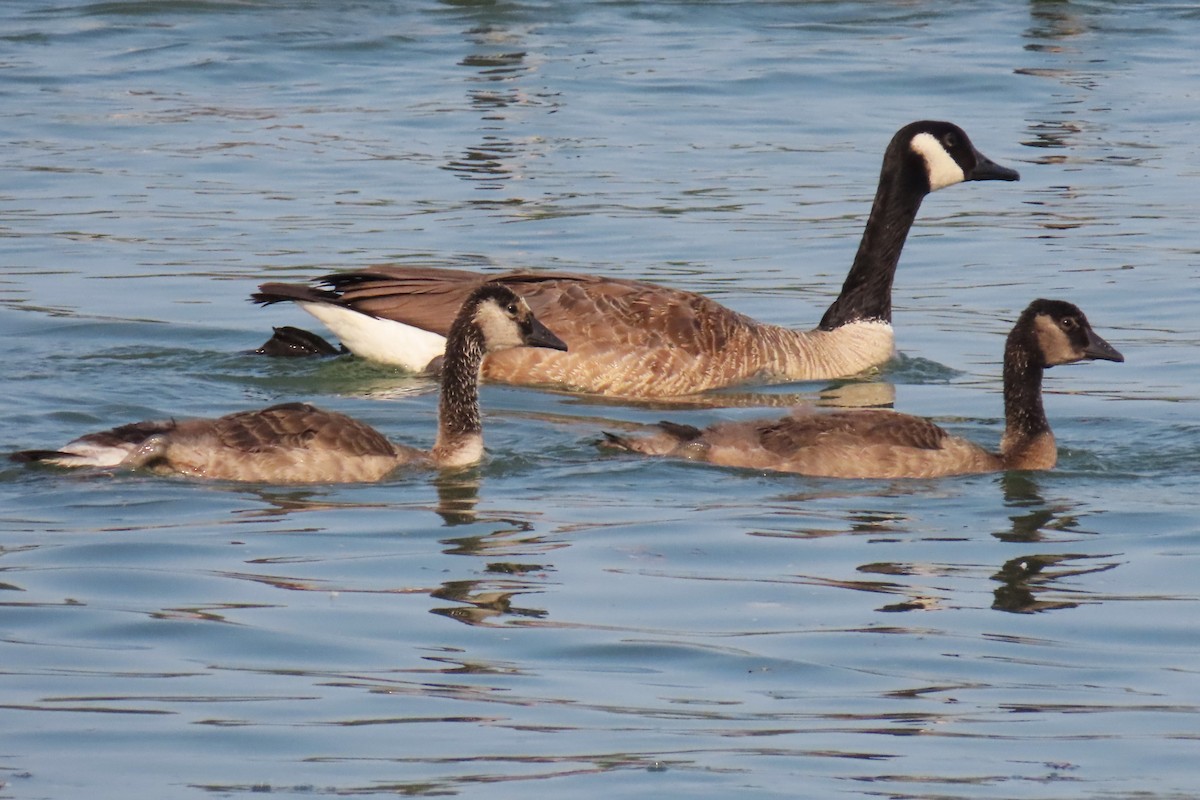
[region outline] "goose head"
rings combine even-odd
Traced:
[[[977,150],[965,132],[953,123],[927,120],[910,123],[896,133],[889,148],[906,163],[916,167],[916,172],[924,175],[930,192],[965,181],[977,181],[994,180],[1019,181],[1019,172],[996,164]]]
[[[438,435],[430,455],[432,462],[441,468],[466,466],[478,462],[483,454],[482,422],[479,405],[479,376],[484,354],[519,346],[539,347],[566,351],[567,345],[540,322],[523,299],[506,286],[496,283],[484,283],[467,297],[449,332],[442,369]]]
[[[1018,328],[1025,327],[1032,331],[1034,340],[1042,356],[1042,366],[1046,368],[1058,365],[1096,359],[1123,362],[1124,356],[1094,331],[1082,311],[1073,304],[1063,301],[1039,299],[1029,305],[1018,322]]]
[[[536,318],[526,301],[506,286],[495,283],[488,283],[476,290],[465,305],[462,316],[468,318],[481,333],[484,351],[491,352],[519,346],[539,347],[567,351],[567,345]]]

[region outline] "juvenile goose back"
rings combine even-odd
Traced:
[[[1053,468],[1057,459],[1056,444],[1043,409],[1041,389],[1043,370],[1052,366],[1092,359],[1123,361],[1123,356],[1096,334],[1079,308],[1063,301],[1035,300],[1022,314],[1007,338],[1004,359],[1004,396],[1006,425],[999,453],[992,453],[961,437],[953,436],[927,419],[883,410],[860,410],[829,413],[797,413],[774,420],[721,423],[704,429],[667,422],[660,423],[656,432],[640,438],[605,434],[607,447],[648,455],[684,458],[726,466],[844,478],[918,478],[1008,470],[1041,470]]]
[[[890,360],[895,349],[890,316],[892,283],[903,245],[925,195],[961,181],[1018,180],[1018,174],[985,158],[960,128],[948,122],[921,121],[909,124],[895,134],[885,152],[876,196],[855,259],[840,293],[814,330],[800,331],[757,322],[701,295],[644,282],[570,273],[517,271],[495,275],[448,269],[384,266],[324,276],[315,286],[279,283],[264,283],[251,299],[261,304],[294,301],[336,333],[348,349],[362,357],[421,371],[440,354],[453,312],[471,290],[491,281],[509,285],[524,295],[537,315],[569,342],[569,352],[509,351],[487,357],[483,375],[495,381],[627,397],[662,397],[688,394],[736,384],[825,379],[852,375]]]
[[[209,419],[138,422],[81,437],[59,449],[15,452],[12,459],[25,462],[39,461],[66,467],[144,468],[158,473],[215,479],[277,483],[366,482],[379,480],[398,466],[457,467],[477,462],[484,452],[478,397],[479,370],[484,354],[520,346],[562,348],[567,347],[534,316],[526,303],[507,287],[489,283],[468,295],[448,334],[439,407],[437,439],[431,451],[391,443],[375,429],[348,416],[296,402]]]

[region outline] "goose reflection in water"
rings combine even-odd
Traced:
[[[1104,563],[1093,566],[1070,566],[1079,563],[1084,563],[1092,559],[1113,557],[1111,556],[1040,554],[1009,559],[991,579],[1003,584],[994,590],[993,609],[1016,613],[1030,613],[1073,608],[1085,603],[1098,602],[1090,593],[1053,585],[1069,579],[1110,570],[1117,566],[1116,562]],[[1076,599],[1053,599],[1044,596],[1051,592]]]
[[[1082,535],[1087,532],[1079,529],[1080,517],[1075,511],[1079,505],[1063,501],[1051,504],[1042,496],[1037,475],[1029,472],[1014,471],[1005,473],[1000,477],[1005,504],[1016,512],[1009,517],[1011,528],[993,533],[994,538],[1004,542],[1025,543],[1041,542],[1052,536],[1068,532],[1074,535]]]
[[[479,480],[476,476],[441,476],[436,482],[439,499],[438,512],[447,527],[470,525],[486,528],[484,533],[441,540],[445,554],[467,556],[474,560],[488,559],[483,569],[489,577],[485,578],[448,580],[429,594],[433,599],[453,601],[455,606],[430,608],[428,612],[471,625],[484,625],[501,617],[512,616],[537,619],[547,616],[546,610],[514,606],[512,600],[517,595],[542,592],[545,586],[539,580],[554,567],[541,563],[529,563],[517,560],[566,546],[561,543],[549,543],[534,532],[534,525],[527,520],[481,515],[477,512]]]
[[[1079,586],[1079,579],[1119,567],[1115,554],[1064,551],[1062,544],[1090,540],[1094,534],[1082,528],[1078,504],[1060,500],[1049,503],[1042,494],[1037,473],[1010,471],[998,476],[1006,505],[1015,511],[1009,517],[1009,526],[992,534],[997,541],[1021,546],[1040,545],[1058,546],[1054,552],[1025,552],[1008,559],[992,572],[968,558],[965,563],[878,561],[861,564],[855,570],[862,578],[842,579],[828,575],[804,574],[793,576],[798,583],[897,597],[892,601],[876,607],[877,612],[933,611],[965,607],[970,603],[955,597],[963,593],[962,582],[978,587],[978,581],[988,581],[993,598],[991,609],[1011,613],[1031,613],[1067,609],[1114,599]],[[857,510],[847,512],[840,525],[819,529],[808,527],[801,532],[759,531],[751,535],[787,538],[810,538],[866,534],[878,541],[907,538],[913,534],[913,520],[901,512]],[[844,492],[814,493],[784,497],[785,504],[810,518],[812,506],[829,497],[845,497]],[[867,493],[862,499],[917,492],[911,484],[896,483]],[[970,538],[954,538],[969,547]]]
[[[431,593],[431,598],[447,600],[460,604],[455,606],[430,608],[430,613],[450,618],[468,625],[485,625],[499,617],[515,616],[536,619],[547,617],[547,611],[543,609],[516,607],[511,602],[515,596],[541,590],[537,584],[517,581],[485,580],[459,580],[444,582],[442,587]],[[542,569],[541,565],[524,565],[533,571]]]
[[[480,144],[468,147],[460,157],[448,161],[442,168],[473,184],[480,190],[501,190],[509,180],[521,177],[521,163],[530,144],[539,140],[535,137],[521,139],[512,136],[505,128],[518,123],[512,119],[516,110],[547,105],[545,98],[528,93],[520,87],[519,81],[535,70],[528,62],[528,53],[514,48],[521,47],[522,32],[493,24],[474,25],[465,32],[474,50],[459,61],[458,65],[475,71],[467,80],[471,87],[467,93],[470,107],[480,114]],[[552,112],[555,104],[548,103]]]
[[[1038,553],[1018,556],[1006,561],[990,579],[1001,584],[993,590],[994,598],[992,609],[1016,613],[1030,613],[1073,608],[1084,603],[1099,602],[1091,593],[1062,586],[1063,581],[1113,569],[1118,563],[1097,561],[1114,558],[1112,554]],[[1041,494],[1037,476],[1028,473],[1010,472],[1002,476],[1005,504],[1021,511],[1010,517],[1011,529],[993,533],[1001,541],[1013,543],[1039,543],[1061,538],[1063,532],[1070,532],[1073,538],[1088,535],[1080,527],[1079,515],[1073,513],[1076,505],[1067,503],[1049,504]]]

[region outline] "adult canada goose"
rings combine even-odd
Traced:
[[[843,478],[920,478],[1008,470],[1046,470],[1057,464],[1056,444],[1044,412],[1041,391],[1043,371],[1048,367],[1090,359],[1124,361],[1123,356],[1093,331],[1082,311],[1070,303],[1039,299],[1027,306],[1006,340],[1003,371],[1005,426],[999,453],[989,452],[967,440],[952,435],[925,418],[881,410],[855,410],[824,414],[798,413],[775,420],[721,423],[702,429],[663,421],[658,432],[642,438],[605,434],[607,446],[648,455],[680,457],[719,465]]]
[[[483,375],[490,380],[617,396],[650,398],[684,395],[737,384],[826,379],[851,375],[886,362],[895,353],[891,319],[891,288],[900,253],[923,198],[932,191],[964,181],[1019,180],[1018,172],[995,164],[977,151],[962,129],[947,122],[920,121],[899,129],[885,152],[876,196],[856,255],[841,292],[814,330],[800,331],[757,322],[698,294],[643,282],[569,273],[516,271],[491,276],[468,271],[416,267],[382,266],[324,276],[311,285],[264,283],[251,298],[261,305],[293,300],[332,330],[355,355],[420,371],[441,354],[454,311],[470,291],[484,282],[501,282],[514,287],[526,298],[537,315],[571,345],[567,354],[528,350],[499,353],[486,358]]]
[[[401,464],[443,468],[469,465],[481,459],[483,449],[478,390],[480,366],[485,353],[520,346],[566,349],[566,345],[537,320],[526,303],[507,287],[491,284],[472,291],[450,329],[442,374],[437,439],[431,451],[391,443],[372,427],[346,416],[297,402],[210,419],[150,421],[134,423],[79,438],[56,451],[26,451],[13,454],[14,461],[40,461],[67,467],[112,467],[145,468],[161,473],[217,479],[278,483],[347,482],[377,481]]]

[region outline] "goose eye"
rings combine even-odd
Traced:
[[[947,149],[952,149],[957,147],[959,143],[957,135],[952,131],[946,133],[943,138],[943,143]]]
[[[510,303],[506,309],[507,313],[511,316],[517,316],[518,312],[518,306],[514,303]]]
[[[1078,326],[1078,321],[1072,317],[1068,317],[1060,320],[1060,327],[1065,331],[1069,332],[1075,330]]]

